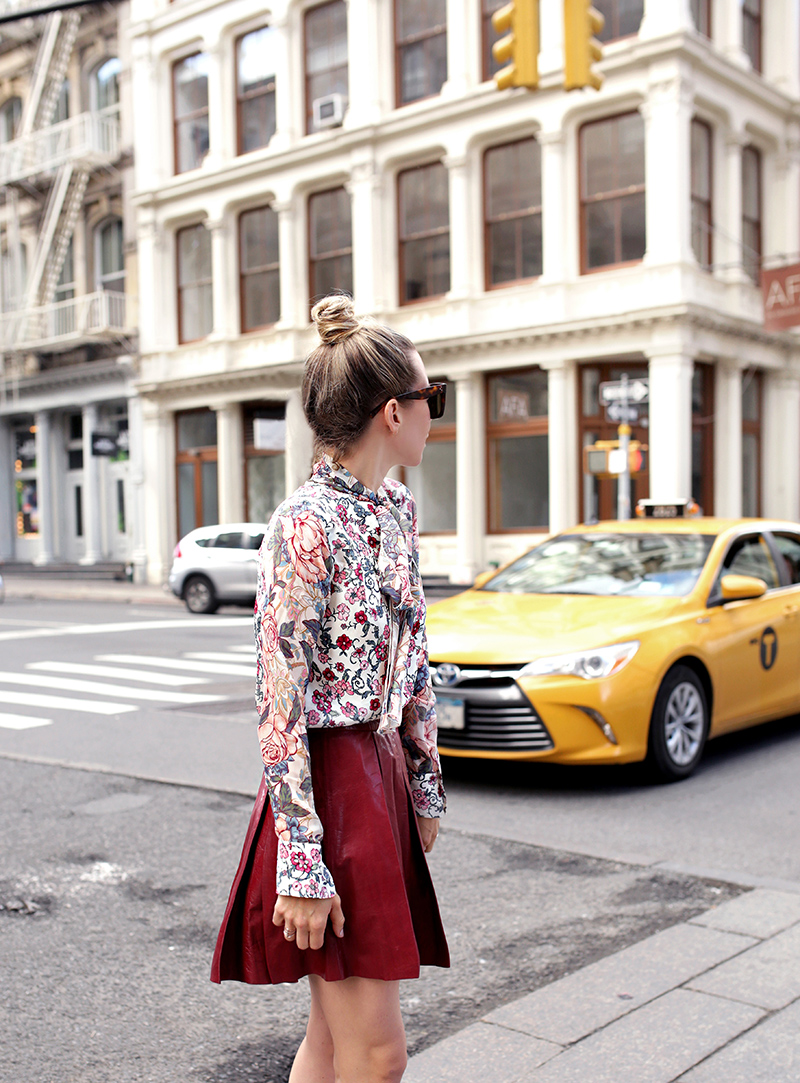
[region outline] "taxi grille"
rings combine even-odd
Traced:
[[[465,709],[465,727],[461,730],[442,728],[438,734],[438,743],[441,750],[506,751],[522,752],[529,751],[545,751],[555,746],[545,725],[531,704],[512,680],[496,681],[495,687],[470,688],[467,682],[451,690],[435,689],[436,696],[441,699],[454,698],[463,700]]]

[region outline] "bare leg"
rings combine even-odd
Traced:
[[[311,977],[311,1006],[306,1034],[297,1052],[289,1078],[289,1083],[335,1083],[333,1040],[322,1010],[319,996],[315,986],[315,979]]]

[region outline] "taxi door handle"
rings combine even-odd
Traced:
[[[785,616],[789,619],[793,619],[797,616],[800,606],[796,605],[785,605],[783,611]]]

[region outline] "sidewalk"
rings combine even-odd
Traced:
[[[606,958],[488,1014],[482,1020],[412,1058],[403,1083],[623,1083],[798,1083],[800,1079],[800,894],[757,889]]]
[[[6,600],[40,599],[54,601],[87,601],[141,604],[154,604],[183,607],[184,603],[175,597],[170,590],[160,586],[133,584],[125,581],[78,579],[60,579],[11,574],[3,576]]]

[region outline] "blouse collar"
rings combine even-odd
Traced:
[[[326,453],[314,466],[311,480],[377,503],[385,503],[387,499],[386,492],[382,484],[377,493],[369,489],[344,466]]]

